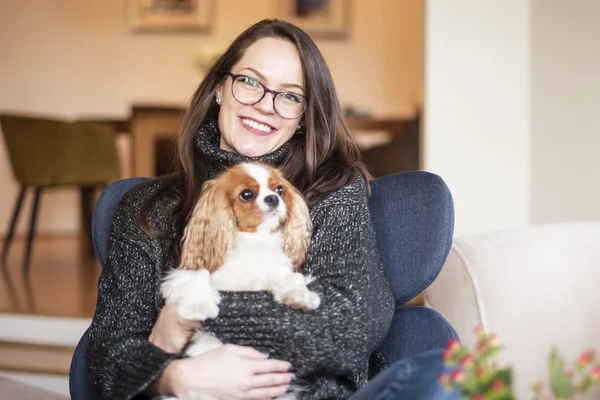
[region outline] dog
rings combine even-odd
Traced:
[[[220,298],[219,291],[270,291],[278,302],[297,310],[310,311],[318,308],[321,300],[318,294],[309,290],[308,285],[314,278],[301,272],[311,240],[312,226],[308,208],[301,194],[282,174],[278,169],[267,164],[250,162],[237,165],[226,170],[217,178],[207,181],[203,186],[200,197],[184,230],[180,265],[167,274],[161,285],[161,293],[167,304],[174,306],[181,317],[201,321],[218,316]],[[196,356],[224,345],[216,337],[200,329],[192,337],[185,351],[189,356]],[[297,397],[293,392],[279,399],[293,400]],[[207,395],[201,400],[211,400]]]

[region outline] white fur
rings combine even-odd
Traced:
[[[318,308],[320,304],[320,297],[306,287],[315,278],[294,272],[292,262],[283,250],[283,236],[280,224],[281,218],[286,216],[288,207],[280,196],[268,187],[269,171],[261,166],[250,164],[243,164],[244,168],[260,185],[259,193],[255,199],[264,214],[263,220],[256,232],[236,232],[233,248],[226,254],[223,265],[210,275],[207,270],[173,270],[165,279],[161,288],[163,296],[168,304],[175,304],[180,315],[185,318],[195,320],[204,320],[208,318],[214,318],[218,315],[219,291],[271,291],[276,300],[295,309],[309,311]],[[186,351],[189,356],[196,356],[219,347],[223,344],[215,337],[203,331],[199,331],[194,334]],[[264,200],[268,195],[278,195],[280,202],[276,208],[269,207]],[[294,400],[296,397],[293,392],[278,398],[278,400]],[[202,400],[213,400],[210,396],[195,397]]]
[[[167,303],[176,305],[179,315],[186,319],[203,320],[210,318],[214,318],[218,315],[220,298],[218,291],[211,286],[211,276],[207,270],[173,270],[165,278],[161,287],[161,292],[163,297]]]

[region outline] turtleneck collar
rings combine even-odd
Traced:
[[[207,158],[210,178],[213,178],[225,169],[237,164],[244,162],[263,162],[277,166],[285,159],[290,147],[290,140],[279,148],[270,153],[257,157],[250,157],[242,155],[238,153],[227,151],[220,148],[220,133],[217,121],[211,120],[204,123],[197,132],[194,139],[195,148]]]

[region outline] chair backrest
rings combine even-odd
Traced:
[[[452,245],[454,226],[454,208],[452,196],[444,181],[437,175],[423,171],[412,171],[389,175],[373,180],[371,184],[372,193],[369,203],[379,251],[398,306],[404,304],[426,289],[436,278],[440,272]]]
[[[395,174],[376,179],[371,184],[372,196],[368,199],[380,254],[398,306],[404,304],[427,288],[437,277],[446,259],[452,243],[454,224],[454,211],[452,198],[449,190],[441,178],[436,175],[422,171],[414,171]],[[130,178],[113,183],[104,190],[97,202],[92,225],[95,250],[102,265],[106,264],[109,233],[115,211],[123,195],[136,185],[151,178]]]
[[[2,114],[0,118],[0,124],[5,140],[15,179],[22,184],[37,186],[86,185],[105,184],[120,178],[120,169],[115,140],[115,131],[107,125],[95,123],[62,121],[57,119],[40,118],[31,116]]]

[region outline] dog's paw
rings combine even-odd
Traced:
[[[177,305],[177,311],[180,316],[185,319],[192,320],[198,320],[202,321],[211,318],[216,318],[219,312],[219,308],[217,302],[203,302],[197,303],[185,301]]]
[[[282,303],[288,306],[293,309],[307,311],[311,311],[317,309],[320,305],[321,300],[319,295],[316,293],[311,291],[306,288],[298,288],[283,292],[278,295],[278,300]]]

